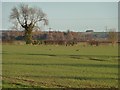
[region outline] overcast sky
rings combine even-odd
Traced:
[[[117,30],[118,24],[117,26],[118,20],[118,3],[116,2],[31,2],[23,2],[25,3],[32,7],[38,7],[42,9],[47,15],[49,20],[49,24],[45,29],[49,28],[50,27],[54,29],[55,30],[67,31],[68,29],[72,31],[85,31],[88,29],[93,29],[94,31],[98,31],[102,32],[105,31],[105,27],[107,26],[109,28],[116,28]],[[19,6],[20,2],[2,2],[2,29],[6,29],[10,28],[12,24],[9,21],[9,17],[11,10],[14,6]]]

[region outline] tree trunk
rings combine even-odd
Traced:
[[[31,44],[32,42],[32,32],[33,28],[26,28],[25,31],[25,38],[26,44]]]

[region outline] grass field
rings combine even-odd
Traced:
[[[3,88],[25,88],[29,87],[50,88],[55,88],[59,87],[72,88],[111,88],[118,87],[118,47],[116,46],[97,46],[99,47],[91,46],[83,47],[82,45],[74,46],[67,46],[69,47],[63,46],[54,46],[50,45],[46,46],[41,45],[37,46],[27,45],[4,45],[2,46],[3,52],[2,51],[3,58],[2,62],[3,76]]]

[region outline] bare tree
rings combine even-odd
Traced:
[[[72,32],[68,31],[67,30],[67,34],[66,39],[69,41],[73,40],[73,37]]]
[[[52,33],[48,33],[47,38],[47,40],[54,40]]]
[[[108,40],[111,41],[112,45],[114,45],[117,41],[118,37],[117,33],[115,29],[110,29],[108,33]]]
[[[48,25],[48,21],[46,15],[41,9],[37,8],[33,8],[28,6],[29,5],[22,4],[18,7],[20,8],[15,7],[13,8],[10,16],[10,20],[12,20],[16,21],[17,19],[17,22],[22,26],[20,27],[24,28],[25,34],[25,38],[26,44],[31,44],[32,42],[32,33],[33,29],[36,25],[38,22],[44,22],[44,25]]]
[[[60,40],[65,40],[65,37],[63,32],[61,32],[60,36]]]
[[[12,22],[13,24],[13,26],[9,28],[15,31],[18,31],[19,30],[19,26],[17,21]]]

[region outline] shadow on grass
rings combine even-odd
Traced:
[[[11,55],[28,55],[33,56],[31,55],[36,56],[59,56],[72,57],[77,57],[75,58],[79,57],[77,58],[84,57],[99,57],[112,58],[110,57],[115,58],[117,57],[120,58],[119,56],[115,56],[105,55],[80,55],[76,54],[78,55],[72,54],[74,55],[69,54],[71,55],[65,54],[59,54],[61,55],[57,54],[59,55],[53,54],[48,54],[34,53],[26,53],[28,54],[24,53],[14,53],[16,52],[12,53],[8,53],[4,51],[3,50],[2,54]]]
[[[60,55],[50,54],[26,54],[29,55],[36,55],[39,56],[37,55],[44,56],[58,56]]]
[[[115,78],[105,77],[90,77],[76,76],[34,76],[36,75],[32,76],[34,75],[27,76],[29,75],[24,75],[21,77],[30,77],[43,78],[52,78],[50,79],[55,78],[66,79],[70,79],[83,80],[118,80],[118,78],[117,78],[113,77]]]
[[[1,54],[6,55],[23,55],[36,56],[46,56],[57,57],[61,58],[59,57],[64,57],[80,60],[78,59],[82,59],[87,58],[87,60],[102,61],[110,61],[106,59],[113,58],[113,59],[116,58],[114,59],[118,58],[119,59],[117,56],[113,56],[99,55],[62,55],[48,54],[32,54],[18,53],[8,53],[4,52]],[[116,60],[115,59],[115,61],[116,61]]]
[[[39,56],[37,55],[44,56],[62,56],[75,57],[103,57],[110,58],[113,57],[111,58],[117,57],[119,56],[114,56],[102,55],[69,55],[65,54],[63,55],[59,54],[61,55],[51,54],[25,54],[28,55],[35,55]]]
[[[48,64],[43,63],[45,64],[37,63],[33,64],[35,63],[1,63],[4,65],[26,65],[39,66],[67,66],[80,67],[90,67],[103,68],[118,68],[118,65],[104,64],[63,64],[65,63],[61,64],[56,64],[52,63]]]
[[[36,56],[34,55],[39,56],[47,56],[60,57],[66,57],[76,59],[82,59],[87,58],[88,60],[101,61],[109,61],[106,59],[112,58],[113,59],[117,59],[115,58],[119,59],[119,57],[118,56],[114,56],[100,55],[62,55],[48,54],[27,54],[25,55],[29,55],[33,56],[31,55]]]

